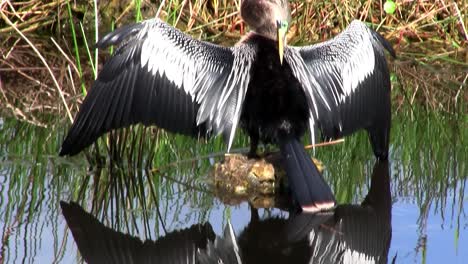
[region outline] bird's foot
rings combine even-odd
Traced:
[[[258,155],[256,151],[253,152],[251,151],[247,153],[248,160],[249,159],[255,159],[257,160],[261,158],[260,155]]]

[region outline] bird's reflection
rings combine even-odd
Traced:
[[[308,263],[387,263],[391,237],[391,200],[389,170],[388,162],[377,162],[374,166],[372,176],[370,190],[361,205],[350,204],[337,206],[332,214],[313,215],[301,214],[289,219],[287,230],[288,241],[295,241],[306,240],[309,246],[310,256]]]
[[[252,210],[250,223],[236,236],[230,223],[225,227],[224,234],[217,236],[209,223],[197,224],[182,230],[173,231],[155,241],[147,240],[143,242],[138,238],[122,233],[105,226],[75,203],[61,202],[63,213],[83,259],[89,263],[387,263],[391,237],[391,200],[389,174],[389,166],[387,162],[376,162],[373,171],[370,190],[361,205],[348,204],[338,205],[333,212],[314,214],[290,214],[289,218],[272,217],[261,220],[256,210]]]

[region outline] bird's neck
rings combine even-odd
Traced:
[[[264,26],[266,27],[262,27],[254,29],[253,32],[255,34],[260,35],[266,38],[268,38],[274,41],[277,41],[277,33],[275,29],[275,28]]]
[[[251,41],[254,41],[260,39],[266,39],[276,43],[276,37],[274,38],[267,36],[266,36],[255,31],[250,31],[250,32],[243,36],[239,42],[237,43],[243,43]]]

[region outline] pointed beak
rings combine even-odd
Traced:
[[[281,26],[281,22],[278,22],[277,25],[277,33],[278,49],[280,61],[280,62],[282,66],[284,53],[285,42],[286,44],[286,39],[287,27]]]

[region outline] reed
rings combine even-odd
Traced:
[[[247,30],[238,15],[239,1],[185,0],[159,1],[155,3],[140,0],[114,1],[56,1],[50,3],[34,0],[30,1],[2,1],[0,11],[5,18],[0,22],[1,46],[0,71],[2,75],[4,96],[0,99],[12,105],[10,113],[21,112],[32,120],[42,111],[29,112],[32,104],[45,106],[41,110],[62,114],[68,104],[74,113],[96,76],[99,67],[98,52],[93,46],[100,34],[111,31],[115,27],[158,15],[169,23],[198,38],[228,45],[234,43]],[[396,1],[397,7],[395,14],[386,14],[383,9],[384,1],[352,0],[348,1],[291,1],[293,17],[292,29],[289,38],[291,44],[305,44],[327,40],[339,33],[354,19],[364,20],[392,42],[398,54],[398,61],[391,61],[397,109],[403,104],[421,104],[432,110],[453,112],[467,101],[466,89],[468,60],[467,46],[468,42],[467,24],[468,4],[464,1]],[[30,36],[42,55],[49,64],[55,64],[51,73],[46,71],[37,54],[30,52],[31,46],[25,45],[26,37]],[[60,102],[58,92],[44,92],[56,78],[66,99],[66,103]],[[42,92],[45,97],[38,100],[16,85],[19,79],[22,86],[32,87],[38,93]],[[57,45],[51,45],[50,38],[37,38],[38,34],[49,36],[57,40]],[[59,55],[70,58],[75,59],[67,60]],[[6,19],[11,21],[12,25],[7,24]],[[79,86],[81,91],[77,91],[75,85]],[[66,71],[67,66],[74,70]],[[18,34],[18,29],[24,36]]]
[[[62,122],[66,122],[67,112],[75,114],[101,66],[98,58],[107,56],[113,50],[98,52],[93,45],[101,35],[119,26],[157,15],[172,25],[199,39],[217,42],[223,45],[233,45],[247,29],[238,15],[240,1],[214,0],[177,0],[152,2],[138,0],[116,1],[56,1],[46,4],[34,1],[2,1],[0,12],[5,19],[0,22],[1,45],[0,70],[0,102],[8,107],[4,113],[40,126],[48,126],[44,118],[52,114]],[[466,24],[468,9],[467,1],[397,1],[397,11],[391,15],[383,11],[383,1],[351,0],[347,1],[291,1],[293,20],[289,41],[292,45],[302,45],[326,40],[339,33],[354,19],[361,19],[376,29],[392,43],[398,54],[398,59],[390,62],[392,78],[394,112],[401,113],[408,109],[422,107],[427,111],[445,112],[455,115],[466,112],[468,97],[466,90],[468,61]],[[139,136],[127,131],[114,132],[112,137],[118,144],[102,140],[99,151],[88,155],[90,162],[99,162],[99,153],[113,153],[113,157],[131,157],[135,160],[154,160],[154,148],[161,140],[176,145],[163,131],[136,127],[129,130],[139,132]],[[246,141],[242,136],[236,146],[243,147]],[[222,142],[215,139],[217,150],[222,149]],[[37,47],[38,52],[33,52],[27,40]],[[47,38],[38,37],[38,34],[51,36]],[[153,149],[149,154],[142,149]],[[43,59],[47,62],[48,68],[44,67]]]

